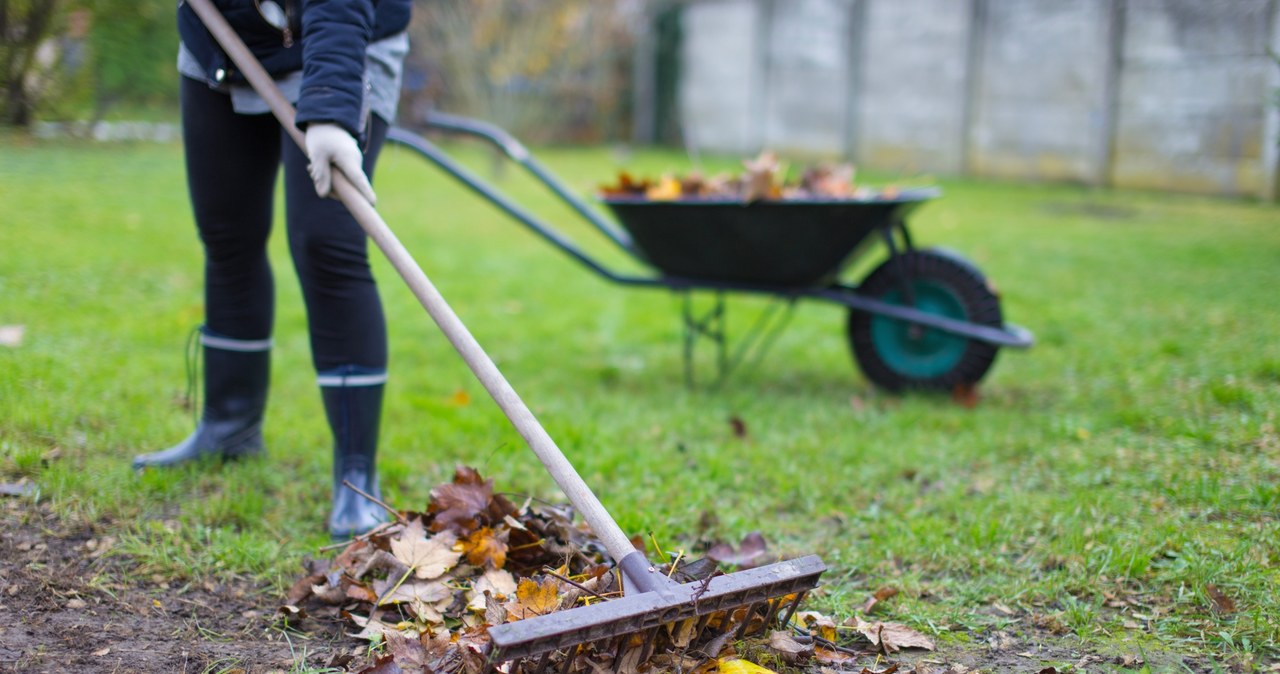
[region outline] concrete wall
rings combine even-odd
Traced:
[[[1267,55],[1268,46],[1280,53],[1280,0],[692,0],[685,8],[680,111],[691,141],[705,150],[749,154],[766,147],[786,152],[851,157],[862,165],[898,170],[1046,180],[1276,197],[1280,114],[1269,103],[1280,82],[1280,68]]]
[[[770,28],[766,36],[765,72],[768,95],[764,102],[763,146],[784,143],[794,151],[808,153],[829,152],[831,147],[844,148],[846,144],[846,116],[850,94],[849,83],[851,70],[848,43],[851,16],[845,0],[783,0],[769,4]]]
[[[679,94],[682,123],[687,142],[697,147],[720,151],[753,152],[763,143],[759,110],[765,97],[759,39],[763,25],[761,2],[729,0],[725,2],[696,4],[686,8],[682,18],[685,38],[682,44],[681,78]]]
[[[1273,29],[1274,3],[1268,0],[1234,0],[1224,3],[1184,0],[1128,0],[1113,180],[1126,185],[1206,191],[1260,193],[1269,179],[1262,161],[1264,144],[1275,144],[1276,135],[1263,139],[1267,110],[1260,99],[1278,66],[1258,56],[1265,54]]]
[[[985,16],[980,14],[978,49],[969,133],[968,169],[975,174],[1009,178],[1091,181],[1103,170],[1107,109],[1106,82],[1109,59],[1109,0],[1001,0],[985,3]]]
[[[858,163],[910,171],[923,169],[955,174],[963,170],[966,120],[965,100],[967,87],[969,35],[973,11],[968,2],[953,0],[914,0],[910,2],[883,2],[855,3],[853,10],[860,13],[860,48],[853,65],[859,72],[854,103],[853,156]]]

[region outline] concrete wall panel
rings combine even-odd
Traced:
[[[1171,189],[1196,189],[1232,194],[1266,194],[1269,190],[1267,167],[1264,163],[1264,144],[1276,141],[1265,137],[1268,112],[1262,102],[1275,66],[1265,58],[1274,8],[1271,0],[1130,0],[1128,5],[1112,179],[1116,185]]]
[[[761,16],[760,3],[725,0],[692,4],[683,11],[682,78],[680,84],[680,109],[687,141],[704,150],[737,154],[750,151],[761,143],[759,128],[760,109],[763,99],[760,48],[757,38]]]
[[[860,91],[854,92],[853,145],[857,162],[874,166],[909,171],[959,172],[963,168],[962,153],[966,67],[971,9],[969,1],[947,0],[866,0],[861,49],[858,60]]]
[[[1280,69],[1267,54],[1267,47],[1280,52],[1280,0],[689,0],[684,13],[682,115],[691,140],[701,149],[746,156],[766,147],[805,155],[849,152],[860,165],[891,170],[968,174],[1019,179],[1044,179],[1274,197],[1278,190],[1280,115],[1273,102],[1280,80]]]
[[[1102,171],[1099,136],[1105,132],[1107,70],[1110,56],[1107,28],[1111,9],[1107,0],[1002,0],[988,3],[985,30],[978,67],[970,145],[969,168],[979,174],[1013,178],[1060,179],[1093,182]]]
[[[773,5],[765,64],[767,93],[764,112],[764,146],[787,152],[839,157],[846,151],[846,119],[849,96],[849,24],[851,3],[847,0],[786,0]]]

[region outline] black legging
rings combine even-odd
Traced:
[[[283,154],[288,241],[307,309],[313,362],[318,373],[349,366],[385,371],[387,359],[386,330],[382,307],[368,262],[366,234],[338,200],[317,197],[304,154],[270,114],[236,114],[229,97],[194,79],[182,77],[181,102],[188,187],[199,234],[206,252],[205,277],[206,327],[214,333],[235,339],[256,340],[271,336],[274,306],[273,279],[266,248],[271,227],[275,178]],[[388,124],[374,114],[365,151],[364,170],[371,179]]]

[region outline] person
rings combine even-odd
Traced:
[[[412,0],[214,0],[215,5],[297,108],[296,124],[305,134],[305,155],[272,117],[264,100],[253,92],[189,6],[178,2],[181,119],[189,195],[204,254],[205,321],[199,329],[203,358],[203,405],[196,431],[177,445],[133,459],[135,469],[171,466],[211,457],[234,459],[263,453],[262,423],[267,400],[274,305],[273,277],[267,254],[277,174],[282,166],[288,243],[305,302],[313,364],[333,442],[333,488],[328,530],[335,539],[365,533],[386,519],[382,508],[343,484],[344,480],[379,498],[376,466],[377,444],[388,358],[384,313],[368,261],[366,234],[339,201],[330,198],[332,161],[372,203],[374,196],[369,180],[397,105]]]

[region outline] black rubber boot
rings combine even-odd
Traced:
[[[334,539],[346,539],[365,533],[387,520],[388,515],[382,507],[343,485],[344,479],[375,498],[381,499],[376,470],[376,458],[385,373],[363,371],[349,366],[337,371],[321,374],[319,378],[324,406],[334,437],[333,487],[332,510],[328,522],[329,532]]]
[[[135,457],[132,464],[135,469],[172,466],[212,456],[234,459],[263,453],[262,422],[267,397],[270,363],[271,340],[236,340],[212,334],[205,328],[200,329],[204,360],[203,383],[204,398],[201,419],[193,433],[177,445],[161,451]]]

